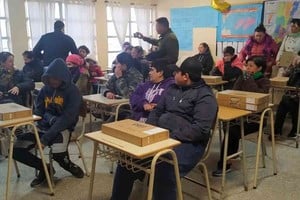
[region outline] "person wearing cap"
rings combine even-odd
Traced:
[[[168,63],[169,64],[176,64],[177,60],[178,60],[179,50],[179,44],[176,36],[169,26],[169,22],[167,18],[165,17],[161,17],[157,19],[156,20],[156,30],[159,35],[159,39],[149,38],[150,37],[145,37],[142,33],[138,32],[135,33],[134,36],[147,42],[158,47],[157,51],[152,52],[146,56],[147,60],[152,61],[163,61]]]
[[[254,56],[262,56],[266,58],[267,62],[267,67],[265,73],[266,76],[270,77],[272,72],[272,66],[276,64],[275,61],[278,50],[278,46],[274,40],[270,35],[266,33],[266,29],[263,24],[260,24],[260,25],[256,27],[253,35],[249,37],[249,38],[246,42],[245,46],[242,49],[239,54],[239,58],[241,62],[245,62],[249,57]]]
[[[194,58],[187,58],[176,71],[175,78],[175,83],[169,87],[159,101],[155,109],[151,111],[146,123],[170,130],[170,137],[174,139],[178,140],[182,143],[173,149],[177,156],[180,175],[182,178],[194,168],[201,158],[204,152],[210,136],[210,130],[213,125],[216,118],[218,107],[215,97],[211,89],[204,81],[201,77],[202,71],[202,67],[198,60]],[[162,162],[156,165],[153,198],[155,199],[172,200],[176,199],[176,184],[174,171],[172,165]],[[118,164],[115,175],[111,200],[128,200],[135,180],[142,180],[145,174],[142,171],[135,173]]]
[[[149,75],[150,80],[144,83],[139,85],[135,91],[131,94],[130,101],[131,108],[133,112],[132,117],[135,120],[145,122],[148,117],[149,113],[154,109],[162,96],[169,86],[174,83],[174,79],[173,74],[177,66],[175,65],[168,65],[162,62],[153,62],[150,68]]]
[[[224,48],[223,53],[223,59],[217,61],[216,66],[212,71],[211,74],[215,76],[222,76],[223,81],[224,80],[229,82],[225,84],[224,85],[224,89],[232,89],[234,83],[237,79],[242,73],[243,67],[244,64],[240,61],[237,55],[235,55],[235,50],[232,46],[228,46]]]
[[[39,130],[40,140],[43,148],[51,145],[53,150],[53,159],[63,168],[68,171],[77,178],[81,178],[85,175],[80,167],[71,162],[68,151],[68,145],[70,137],[70,133],[74,128],[78,120],[80,108],[82,102],[82,98],[76,86],[71,82],[71,75],[63,59],[56,59],[51,62],[47,70],[42,76],[42,80],[45,85],[40,91],[37,97],[34,108],[34,114],[42,117],[42,119],[37,122]],[[46,178],[41,159],[32,153],[31,150],[35,148],[36,142],[33,133],[28,133],[19,134],[14,145],[13,158],[18,161],[26,165],[39,170],[39,174],[31,183],[32,188],[44,182]],[[51,168],[48,164],[48,170]]]
[[[300,50],[300,19],[296,18],[293,18],[290,22],[290,33],[287,34],[284,38],[279,49],[276,59],[276,62],[278,66],[280,65],[279,61],[284,52],[290,52],[294,53],[295,57],[295,59],[297,55]],[[288,67],[291,67],[289,66],[279,66],[283,68],[281,68],[279,69],[278,74],[280,76],[288,76]]]
[[[38,58],[43,62],[43,66],[47,66],[56,58],[61,58],[65,60],[69,53],[75,54],[79,53],[75,43],[73,39],[69,36],[65,34],[64,33],[64,26],[65,26],[63,22],[59,20],[57,20],[54,24],[54,32],[48,33],[42,36],[33,49],[33,51],[34,57]]]

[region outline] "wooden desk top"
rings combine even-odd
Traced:
[[[141,159],[149,157],[154,155],[160,151],[164,150],[165,149],[170,149],[174,147],[179,145],[181,143],[178,141],[173,139],[169,139],[165,140],[152,144],[142,147],[132,144],[117,138],[104,134],[100,131],[95,131],[97,132],[93,132],[85,134],[85,138],[86,137],[92,140],[108,146],[118,150],[126,153],[135,158]]]
[[[210,86],[215,86],[222,85],[228,83],[228,81],[218,81],[220,82],[210,83],[205,83]]]
[[[32,115],[31,117],[21,118],[10,120],[0,121],[0,128],[2,128],[11,127],[21,123],[30,122],[36,121],[41,119],[41,117],[36,115]]]
[[[240,118],[241,117],[246,116],[252,113],[251,111],[243,110],[230,107],[220,106],[219,105],[218,118],[220,120],[225,121],[229,121]]]
[[[115,105],[117,105],[123,103],[129,103],[129,99],[109,99],[105,97],[101,94],[94,94],[92,95],[87,95],[83,96],[83,100],[85,101],[101,104],[110,106]]]

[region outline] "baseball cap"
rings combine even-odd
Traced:
[[[196,58],[192,57],[188,57],[188,58],[184,60],[182,64],[177,69],[177,71],[180,71],[184,73],[187,73],[196,77],[201,77],[202,71],[202,65]]]

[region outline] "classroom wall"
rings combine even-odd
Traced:
[[[20,0],[10,0],[6,2],[8,7],[10,26],[11,34],[11,45],[12,51],[15,57],[15,66],[20,69],[22,68],[24,64],[22,56],[23,51],[28,49],[28,40],[26,27],[25,14],[25,10],[24,3],[20,3]]]
[[[157,1],[157,17],[161,17],[163,16],[168,17],[169,20],[170,18],[170,9],[173,8],[195,7],[202,6],[210,6],[211,4],[211,0],[164,0],[162,1]],[[184,59],[197,53],[197,49],[198,45],[201,40],[201,38],[194,38],[197,37],[195,33],[198,30],[194,30],[194,37],[193,50],[191,51],[180,51],[179,54],[179,59],[177,64],[180,64]],[[209,45],[214,58],[216,60],[217,58],[215,54],[216,50],[216,45],[211,45],[216,43],[215,42],[215,38],[213,35],[209,35],[212,37],[206,37],[207,35],[205,37],[206,40],[202,42],[207,42]],[[227,0],[225,1],[233,5],[240,4],[258,3],[262,3],[264,1],[262,0]]]

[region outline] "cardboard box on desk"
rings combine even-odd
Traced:
[[[32,116],[32,110],[29,108],[19,105],[15,103],[6,103],[4,104],[0,104],[0,120],[4,121],[6,120],[10,120],[20,118],[28,117]]]
[[[222,77],[220,76],[215,76],[203,75],[201,76],[203,80],[207,83],[217,83],[222,81]]]
[[[101,128],[102,133],[115,137],[136,145],[139,146],[144,146],[152,144],[169,138],[169,131],[166,129],[161,128],[140,122],[128,119],[124,120],[105,124],[102,125],[102,130]]]
[[[267,107],[268,107],[269,103],[269,94],[258,93],[241,91],[233,90],[226,90],[224,91],[218,92],[217,96],[218,104],[224,106],[232,107],[242,109],[253,111],[258,112],[256,111],[261,111]]]
[[[281,87],[287,86],[287,84],[289,77],[275,77],[270,79],[271,83],[271,86],[276,87],[276,86]]]

